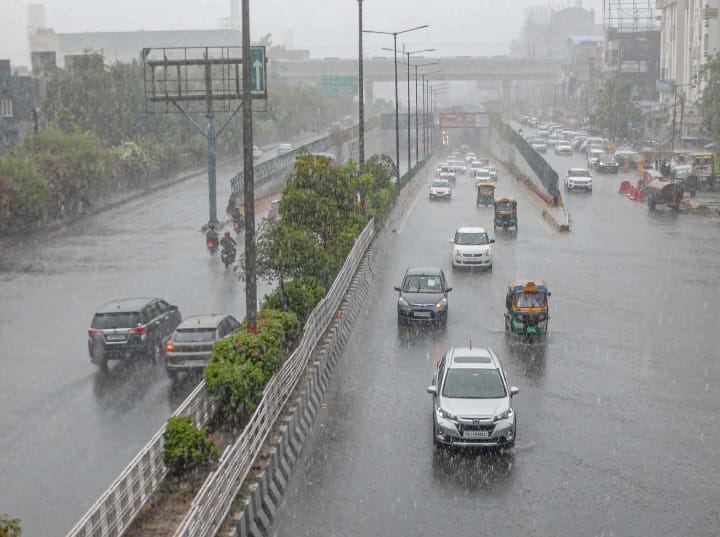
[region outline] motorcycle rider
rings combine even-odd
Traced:
[[[214,224],[210,223],[207,230],[206,235],[206,242],[212,240],[215,245],[217,245],[218,241],[219,235],[215,228]]]
[[[223,237],[220,242],[221,245],[224,252],[228,252],[232,251],[237,243],[232,237],[229,231],[226,231]]]

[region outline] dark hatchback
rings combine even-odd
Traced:
[[[423,323],[436,323],[444,326],[447,322],[448,308],[447,294],[453,289],[448,284],[443,270],[435,267],[408,268],[401,285],[393,288],[399,292],[397,306],[398,324]]]
[[[95,313],[88,331],[88,348],[91,362],[105,368],[109,360],[124,360],[140,356],[145,356],[156,362],[163,353],[165,343],[183,318],[177,307],[160,298],[141,297],[115,300],[104,305]]]
[[[616,161],[614,156],[610,154],[606,153],[601,153],[598,157],[595,167],[598,172],[609,173],[618,173],[619,169],[619,165]]]

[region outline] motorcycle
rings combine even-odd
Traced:
[[[242,217],[238,218],[234,218],[233,221],[233,228],[236,234],[241,235],[244,231],[244,219],[245,218]]]
[[[236,251],[235,247],[231,247],[229,250],[223,249],[221,253],[221,260],[224,265],[226,269],[235,262],[236,255]]]
[[[206,239],[206,243],[207,249],[210,255],[214,255],[217,252],[218,248],[218,239],[216,238],[207,237]]]

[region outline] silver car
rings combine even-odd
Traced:
[[[176,380],[180,371],[201,371],[206,366],[214,345],[218,341],[232,335],[241,329],[241,324],[236,318],[230,315],[204,314],[189,317],[179,324],[165,347],[166,356],[165,363],[167,374],[172,380]]]
[[[433,397],[432,443],[437,446],[492,447],[513,448],[516,440],[516,417],[511,402],[512,397],[519,393],[519,388],[509,385],[501,361],[490,348],[450,348],[437,365],[432,384],[426,389]]]

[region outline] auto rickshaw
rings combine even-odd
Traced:
[[[494,206],[494,198],[495,184],[490,182],[481,182],[477,184],[476,206],[484,205],[487,206]]]
[[[547,335],[549,319],[548,298],[551,294],[548,290],[547,283],[543,280],[532,281],[519,279],[509,281],[506,299],[505,328],[508,333],[526,337],[533,343],[535,336],[542,336]]]
[[[494,202],[494,228],[497,229],[498,227],[506,229],[513,227],[517,230],[518,226],[517,207],[517,200],[513,198],[500,198]]]

